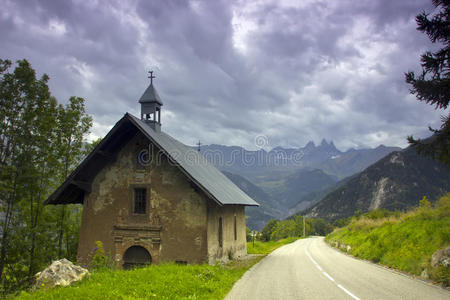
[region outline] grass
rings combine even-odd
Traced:
[[[256,241],[254,243],[254,248],[252,242],[248,242],[247,245],[247,252],[250,254],[265,254],[265,255],[269,254],[276,249],[282,246],[293,242],[299,238],[290,237],[289,238],[283,239],[276,241],[270,241],[266,242]]]
[[[430,259],[434,252],[450,245],[450,193],[439,200],[434,208],[424,200],[421,206],[406,213],[395,212],[390,215],[374,218],[374,213],[369,213],[358,218],[354,218],[350,224],[345,227],[336,230],[325,238],[330,243],[336,242],[351,246],[350,253],[355,256],[408,272],[415,275],[420,275],[425,269],[432,279],[448,285],[450,278],[449,268],[431,268]]]
[[[90,277],[69,287],[60,287],[50,290],[45,289],[30,293],[22,292],[16,299],[223,299],[237,280],[259,259],[255,259],[242,262],[234,262],[224,266],[220,265],[187,265],[165,264],[152,266],[128,271],[118,270],[106,270],[92,273]]]
[[[294,241],[294,237],[277,241],[272,241],[265,243],[256,240],[254,249],[251,242],[247,244],[248,254],[263,254],[246,260],[236,260],[224,265],[189,265],[163,264],[126,271],[122,270],[105,270],[94,272],[87,278],[69,287],[60,287],[48,290],[44,288],[35,292],[21,292],[16,299],[92,299],[214,299],[223,299],[230,290],[235,282],[240,279],[247,270],[265,256],[277,248]]]

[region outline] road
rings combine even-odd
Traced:
[[[279,248],[250,269],[234,286],[225,299],[229,300],[242,299],[248,300],[259,299],[395,299],[450,299],[450,291],[431,285],[425,282],[371,263],[353,258],[327,245],[322,237],[312,237],[314,238],[303,239]]]

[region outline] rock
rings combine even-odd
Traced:
[[[340,244],[340,249],[343,251],[349,252],[348,251],[352,248],[348,245],[344,244]]]
[[[425,279],[429,279],[429,277],[428,273],[426,269],[424,269],[421,274],[420,276]]]
[[[62,260],[53,261],[52,264],[41,272],[40,272],[35,275],[36,281],[32,289],[36,289],[44,287],[47,288],[51,288],[57,286],[67,286],[75,282],[80,280],[89,273],[88,270],[74,264],[66,259],[60,259]]]
[[[450,246],[446,247],[448,248],[438,250],[432,255],[430,263],[433,268],[439,266],[439,265],[448,266],[450,263],[449,259],[450,253]]]
[[[350,247],[352,246],[348,245],[346,247],[347,252],[350,252],[352,248]]]

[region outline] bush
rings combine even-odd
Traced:
[[[109,255],[105,255],[105,252],[104,247],[102,241],[96,241],[96,246],[93,250],[93,257],[90,265],[90,269],[95,270],[113,269],[114,265],[113,261]]]
[[[284,238],[296,236],[295,232],[296,226],[296,225],[295,221],[291,220],[283,220],[285,221],[280,221],[274,229],[270,237],[270,240],[277,240],[284,239]]]
[[[273,232],[278,224],[278,220],[276,219],[273,219],[269,220],[261,231],[261,240],[264,241],[269,241]]]

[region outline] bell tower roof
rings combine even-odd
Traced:
[[[163,104],[156,90],[153,85],[153,78],[156,78],[153,75],[153,71],[149,71],[150,75],[150,84],[141,97],[138,102],[140,103],[141,109],[141,119],[157,132],[161,132],[161,107]]]
[[[153,71],[149,71],[150,75],[149,77],[151,81],[150,80],[150,84],[141,97],[138,102],[142,104],[143,103],[157,103],[162,106],[163,104],[161,99],[154,86],[153,85],[153,78],[155,78],[154,74],[153,76]]]

